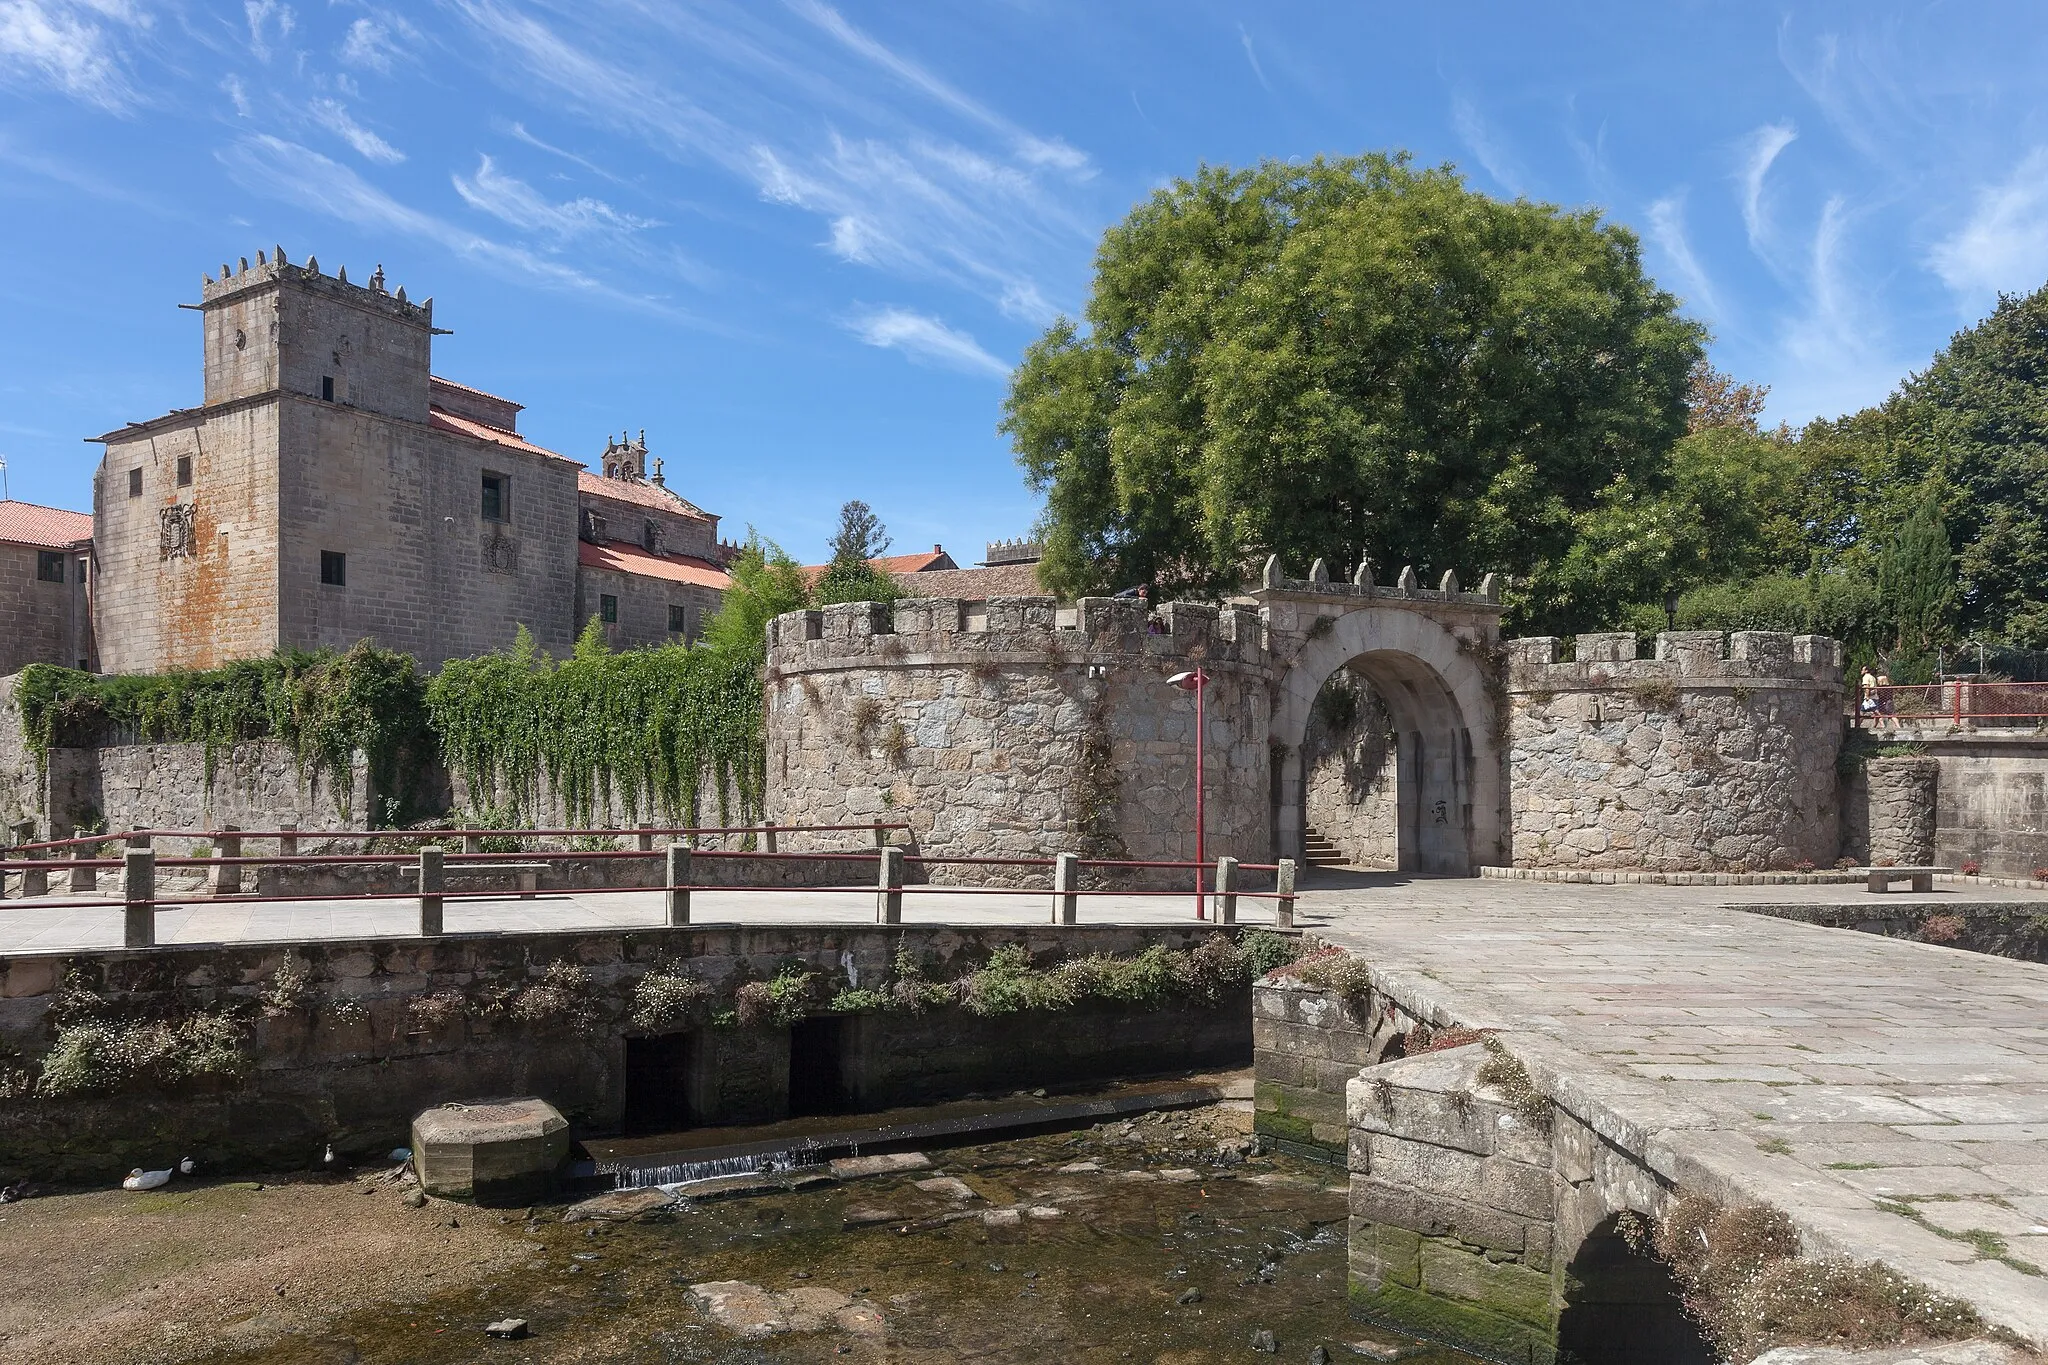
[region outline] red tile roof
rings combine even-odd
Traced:
[[[705,520],[711,520],[708,514],[663,486],[636,481],[609,479],[586,470],[579,475],[579,492]]]
[[[490,400],[495,403],[504,404],[516,410],[523,411],[525,406],[514,401],[478,388],[448,379],[439,375],[431,375],[431,384],[458,390]]]
[[[928,571],[905,576],[900,581],[905,591],[914,596],[984,600],[995,597],[1043,595],[1046,590],[1038,583],[1036,562],[946,570]]]
[[[730,586],[730,576],[710,561],[692,556],[651,553],[636,545],[616,543],[602,545],[578,541],[578,561],[583,566],[722,590]]]
[[[429,426],[436,429],[465,435],[509,448],[558,460],[568,460],[565,456],[530,443],[515,433],[434,407],[430,409]]]
[[[53,549],[67,548],[90,539],[93,533],[93,518],[88,514],[12,500],[0,501],[0,541]]]
[[[895,576],[950,570],[957,567],[941,546],[935,545],[930,552],[874,558],[868,561],[872,567]],[[828,570],[829,565],[802,566],[801,571],[808,583],[816,584]]]

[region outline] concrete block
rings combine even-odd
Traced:
[[[550,1104],[535,1097],[468,1104],[451,1104],[421,1112],[411,1125],[414,1159],[423,1190],[434,1196],[500,1206],[526,1203],[549,1194],[569,1147],[568,1121]]]

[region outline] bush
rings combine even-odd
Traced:
[[[789,1027],[807,1017],[814,1003],[819,984],[818,975],[796,964],[784,966],[770,981],[745,983],[735,993],[734,1014],[738,1025],[750,1028]]]
[[[689,974],[681,963],[664,963],[650,971],[635,983],[629,1016],[633,1026],[649,1032],[673,1031],[691,1020],[713,993],[709,986]]]
[[[247,1068],[243,1026],[225,1014],[206,1012],[175,1020],[85,1019],[60,1028],[54,1048],[44,1057],[37,1091],[49,1097],[112,1092],[138,1082],[168,1086],[193,1077],[241,1075]]]
[[[529,1025],[563,1023],[577,1029],[587,1029],[596,1023],[600,1012],[592,995],[592,978],[586,968],[558,961],[546,969],[541,980],[525,987],[512,1002],[508,1011],[512,1019]]]

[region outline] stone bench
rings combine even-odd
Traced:
[[[1929,866],[1893,866],[1856,869],[1866,876],[1866,890],[1872,893],[1887,893],[1894,882],[1908,881],[1912,892],[1926,893],[1933,891],[1933,878],[1936,873],[1947,873],[1951,869]]]
[[[449,879],[475,875],[511,876],[515,878],[519,896],[525,900],[536,896],[540,876],[547,866],[543,862],[505,862],[501,863],[451,863],[446,865],[445,874]]]

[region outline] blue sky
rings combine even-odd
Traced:
[[[562,453],[593,458],[609,432],[644,428],[676,487],[740,531],[751,522],[807,560],[819,558],[841,500],[867,498],[906,551],[942,540],[964,564],[991,538],[1025,532],[1037,510],[996,427],[1007,368],[1054,315],[1081,307],[1098,234],[1153,188],[1202,164],[1406,148],[1422,163],[1455,162],[1481,191],[1599,209],[1642,234],[1651,270],[1713,328],[1718,365],[1773,388],[1770,416],[1799,421],[1873,402],[2005,291],[2048,280],[2048,15],[2037,4],[1223,4],[1027,0],[902,4],[665,0],[0,0],[0,441],[15,497],[88,507],[94,434],[199,398],[197,296],[200,273],[273,244],[437,298],[436,371],[527,404],[522,430]]]

